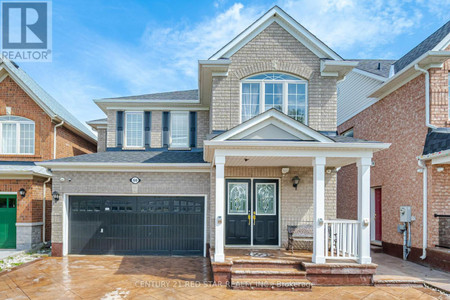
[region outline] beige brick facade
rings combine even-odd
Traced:
[[[227,130],[239,124],[240,120],[240,81],[250,75],[263,72],[286,72],[300,77],[308,81],[308,94],[309,126],[317,130],[323,130],[336,131],[337,106],[336,79],[320,76],[320,59],[278,24],[273,23],[233,55],[232,55],[227,77],[214,77],[211,109],[210,114],[211,130]]]

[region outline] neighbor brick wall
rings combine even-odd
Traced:
[[[227,77],[214,77],[210,118],[211,130],[227,130],[239,124],[240,118],[240,81],[250,75],[263,72],[286,72],[308,80],[309,126],[317,130],[323,130],[336,131],[337,107],[336,78],[320,76],[320,59],[279,25],[274,22],[253,39],[231,56],[231,64],[229,68]]]
[[[394,244],[402,244],[402,235],[397,232],[397,224],[399,224],[399,206],[409,204],[412,208],[412,215],[416,217],[416,221],[412,225],[412,247],[421,247],[422,243],[422,174],[417,172],[418,167],[416,157],[422,153],[427,131],[425,124],[425,94],[424,75],[421,75],[379,101],[338,127],[340,133],[353,127],[355,137],[370,140],[392,143],[389,149],[374,153],[374,160],[375,166],[371,168],[371,187],[382,187],[382,241]],[[355,217],[357,213],[357,202],[356,165],[342,167],[338,174],[337,214],[339,218],[346,218]]]
[[[96,143],[91,142],[80,136],[74,133],[65,127],[62,126],[57,128],[57,143],[56,158],[61,158],[91,153],[95,153],[97,151],[97,147]]]
[[[430,76],[430,123],[438,127],[450,127],[449,112],[449,98],[448,81],[448,77],[450,69],[450,59],[444,63],[443,68],[433,68],[429,70]],[[447,49],[450,50],[450,47]]]
[[[244,178],[248,179],[253,178],[273,178],[280,179],[280,203],[281,225],[280,223],[281,245],[286,247],[287,239],[287,226],[299,224],[303,222],[313,222],[313,167],[291,167],[289,173],[283,175],[280,167],[225,167],[225,178]],[[336,173],[326,173],[325,182],[325,215],[326,219],[336,219]],[[209,229],[210,227],[209,240],[212,247],[215,243],[214,241],[215,233],[215,168],[212,169],[211,176],[211,195],[209,203],[210,210]],[[296,175],[300,177],[300,182],[296,191],[292,184],[292,178]]]

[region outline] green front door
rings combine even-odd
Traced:
[[[16,248],[16,195],[0,195],[0,248]]]

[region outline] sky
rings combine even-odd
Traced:
[[[278,5],[345,59],[363,58],[398,59],[450,19],[450,0],[320,0],[238,1],[220,0],[210,1],[198,0],[194,1],[178,0],[167,1],[65,0],[52,1],[53,30],[53,60],[49,63],[19,63],[20,67],[30,75],[49,93],[82,121],[106,117],[104,113],[93,103],[93,99],[198,88],[197,60],[208,58],[274,5]]]

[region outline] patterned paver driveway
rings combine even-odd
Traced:
[[[0,299],[152,299],[289,299],[293,298],[334,299],[422,299],[444,298],[441,294],[425,288],[385,287],[313,287],[312,292],[241,291],[234,291],[222,286],[213,286],[208,283],[210,276],[210,267],[206,258],[178,257],[82,256],[71,256],[64,258],[47,258],[7,273],[0,276]]]

